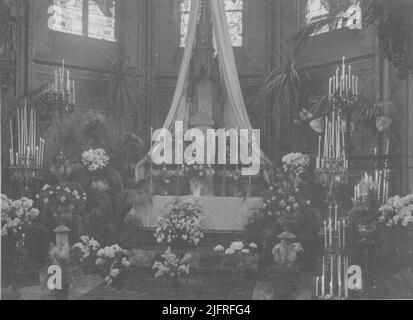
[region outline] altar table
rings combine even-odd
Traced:
[[[262,198],[249,198],[227,197],[205,196],[182,196],[178,197],[174,196],[152,196],[153,201],[140,211],[140,217],[145,227],[155,227],[158,217],[168,213],[166,208],[167,204],[177,199],[183,200],[192,199],[198,202],[202,207],[205,225],[208,230],[233,231],[241,231],[243,228],[249,216],[253,213],[254,209],[259,209],[262,205]]]

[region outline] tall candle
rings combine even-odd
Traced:
[[[333,288],[333,280],[334,278],[333,273],[334,265],[333,260],[333,256],[331,256],[331,260],[330,267],[331,268],[330,273],[330,294],[332,297],[334,293]]]
[[[338,206],[339,205],[335,204],[335,218],[334,225],[334,229],[337,230],[338,216]]]
[[[340,249],[342,245],[341,242],[341,223],[342,222],[338,221],[338,245]]]
[[[325,258],[323,255],[322,262],[322,270],[321,287],[321,294],[323,298],[325,295]]]
[[[327,247],[327,224],[326,220],[322,221],[324,222],[324,246],[326,250]]]
[[[343,240],[342,245],[344,249],[346,245],[345,240],[345,235],[346,223],[344,219],[343,222],[343,226],[342,224],[343,230]]]
[[[348,258],[346,255],[344,258],[344,288],[345,298],[348,298],[348,284]]]
[[[337,266],[338,285],[338,297],[341,298],[341,290],[342,292],[341,283],[341,256],[339,253],[338,257]]]
[[[318,276],[316,278],[316,297],[320,296],[319,295],[319,280],[320,280]]]
[[[21,140],[20,123],[20,110],[18,107],[17,112],[17,119],[18,135],[18,152],[21,153]]]
[[[9,120],[10,126],[10,135],[11,147],[10,151],[11,149],[11,158],[12,160],[14,156],[13,143],[13,130],[12,123],[11,119]]]
[[[331,248],[332,246],[332,220],[333,219],[329,218],[329,244]]]

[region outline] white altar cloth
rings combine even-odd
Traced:
[[[204,220],[207,230],[234,231],[241,231],[247,220],[254,210],[260,208],[262,205],[262,198],[247,198],[227,197],[205,196],[200,196],[196,197],[192,196],[183,196],[179,197],[173,196],[152,196],[152,203],[147,205],[145,209],[140,211],[140,217],[142,220],[144,227],[155,227],[158,217],[159,217],[168,213],[166,208],[167,204],[178,198],[182,200],[192,199],[198,202],[201,206],[203,210]]]

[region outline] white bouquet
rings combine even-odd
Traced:
[[[413,225],[413,193],[403,197],[398,196],[398,195],[388,199],[388,202],[379,208],[381,215],[379,221],[383,223],[388,227],[402,226],[405,227]]]
[[[82,153],[82,162],[86,167],[87,165],[88,170],[92,172],[101,169],[105,168],[108,164],[109,162],[109,158],[106,154],[105,150],[101,148],[97,148],[99,149],[91,149]]]

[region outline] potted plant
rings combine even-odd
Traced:
[[[85,273],[93,274],[96,269],[96,265],[97,253],[100,248],[101,248],[99,242],[92,237],[84,236],[79,237],[79,241],[72,246],[70,254],[71,254],[71,259],[80,265]]]
[[[25,197],[13,201],[3,194],[1,196],[1,222],[2,254],[3,260],[7,263],[4,268],[7,273],[5,282],[9,281],[19,285],[25,285],[39,282],[39,272],[32,269],[29,259],[30,249],[29,245],[31,241],[36,241],[38,235],[46,232],[39,222],[39,210],[33,207],[33,201]]]
[[[177,289],[180,285],[181,279],[190,273],[190,267],[189,262],[192,256],[187,252],[182,258],[178,258],[175,254],[171,252],[171,248],[169,247],[161,256],[160,261],[155,261],[153,268],[156,272],[155,274],[155,278],[165,277],[167,281],[167,287],[170,289]]]
[[[248,271],[257,271],[258,267],[258,257],[255,251],[259,247],[254,243],[250,243],[249,245],[245,245],[242,241],[236,241],[231,243],[229,247],[225,249],[222,245],[217,245],[214,249],[215,253],[216,252],[222,253],[224,257],[221,266],[229,270],[232,279],[238,279],[242,278],[246,275]]]
[[[121,285],[122,281],[122,276],[125,271],[129,268],[130,264],[128,252],[127,250],[121,248],[119,245],[115,244],[98,250],[97,254],[97,258],[95,262],[101,272],[102,275],[107,286]]]

